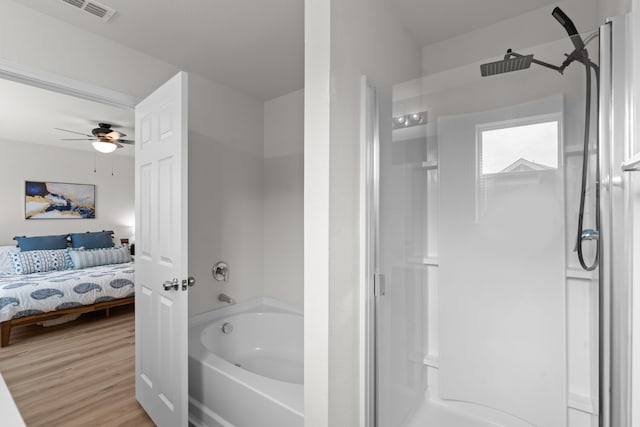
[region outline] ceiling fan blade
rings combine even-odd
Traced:
[[[81,141],[93,141],[96,139],[94,138],[88,139],[82,138],[84,139],[68,138],[62,138],[59,140],[64,140]]]
[[[92,137],[92,135],[87,134],[79,132],[69,130],[60,128],[54,128],[54,129],[63,131],[77,134],[82,135],[89,137]]]
[[[122,146],[118,141],[114,141],[111,143],[115,144],[118,148],[123,148],[123,144]]]
[[[116,141],[122,144],[127,144],[131,145],[135,144],[135,141],[133,140],[118,140]]]

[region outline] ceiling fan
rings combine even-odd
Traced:
[[[121,144],[134,144],[134,140],[121,139],[127,135],[112,129],[116,125],[105,123],[98,123],[98,127],[91,130],[91,134],[89,134],[58,128],[55,129],[76,134],[82,135],[89,138],[64,138],[60,140],[72,140],[93,141],[92,144],[97,151],[104,153],[110,153],[124,146]]]

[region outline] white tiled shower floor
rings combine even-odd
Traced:
[[[407,427],[498,427],[498,425],[493,423],[487,422],[460,412],[454,410],[440,403],[434,402],[430,400],[425,400],[412,419],[407,425]]]

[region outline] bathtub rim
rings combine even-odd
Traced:
[[[264,307],[265,311],[260,311],[267,313],[275,313],[296,314],[304,317],[303,309],[301,307],[291,304],[269,297],[258,297],[235,304],[214,309],[206,312],[200,313],[189,318],[189,328],[201,326],[203,324],[215,321],[227,316],[249,312],[255,312],[256,308]]]
[[[202,331],[212,323],[233,315],[248,313],[271,313],[294,314],[303,318],[303,311],[297,307],[272,298],[257,298],[196,315],[189,319],[189,358],[241,385],[293,413],[304,418],[304,385],[286,382],[260,375],[234,365],[206,348],[202,342],[201,337]],[[206,402],[200,402],[195,396],[189,396],[195,400],[206,407]]]

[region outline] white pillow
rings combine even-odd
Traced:
[[[95,266],[124,263],[133,261],[132,260],[129,249],[127,245],[123,245],[123,246],[111,248],[83,249],[84,248],[75,249],[71,248],[67,249],[75,269],[82,269]]]
[[[13,252],[20,252],[20,249],[14,245],[9,246],[0,246],[0,274],[14,274],[14,268],[9,254]]]
[[[73,268],[73,264],[67,250],[65,249],[59,249],[55,250],[38,250],[10,253],[10,257],[13,264],[15,274],[30,274],[38,272],[59,271],[65,270]]]

